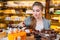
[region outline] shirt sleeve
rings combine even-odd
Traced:
[[[48,30],[50,29],[50,24],[51,26],[50,21],[51,20],[44,19],[44,27],[47,31]]]
[[[24,25],[25,23],[26,27],[30,25],[31,21],[31,19],[32,18],[28,17],[24,20]]]
[[[50,29],[51,22],[50,24],[51,21],[49,19],[48,24]]]
[[[47,21],[48,25],[48,29],[47,27],[48,31],[50,28],[50,24],[51,26],[50,21],[50,20]]]

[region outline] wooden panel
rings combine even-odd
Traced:
[[[50,0],[46,0],[46,4],[45,11],[45,15],[46,19],[50,19],[49,9],[50,5]]]

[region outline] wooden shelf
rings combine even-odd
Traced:
[[[3,3],[0,3],[0,7],[3,7]]]
[[[60,15],[60,14],[55,14],[55,13],[52,15]]]
[[[21,9],[18,7],[11,7],[5,6],[6,8],[13,9]]]

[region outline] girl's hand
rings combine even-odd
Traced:
[[[24,27],[25,26],[24,22],[22,22],[17,25],[20,27]]]
[[[32,31],[33,34],[39,34],[39,31],[37,30]]]

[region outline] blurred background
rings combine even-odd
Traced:
[[[60,34],[60,0],[0,0],[0,30],[1,34],[0,32],[1,38],[7,36],[8,31],[7,31],[9,27],[9,24],[11,24],[15,27],[17,27],[17,26],[19,23],[24,21],[26,17],[31,16],[32,16],[32,4],[37,1],[42,3],[44,7],[43,10],[43,17],[44,17],[52,22],[51,23],[50,29],[53,29],[57,34]],[[60,35],[57,35],[59,36],[60,36]],[[4,31],[4,32],[3,33],[3,31]]]

